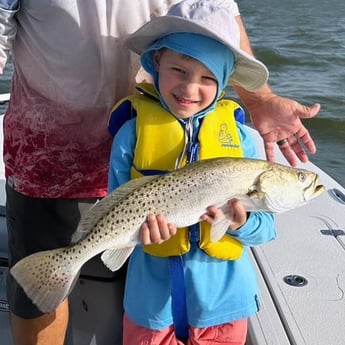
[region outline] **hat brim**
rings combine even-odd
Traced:
[[[174,16],[164,16],[155,18],[142,26],[139,30],[128,36],[126,43],[127,47],[139,55],[143,53],[153,42],[162,37],[172,33],[185,32],[198,34],[207,36],[216,40],[222,43],[230,49],[235,54],[235,67],[234,71],[229,79],[229,84],[238,85],[249,91],[254,92],[260,89],[268,81],[268,70],[264,64],[247,53],[229,42],[225,41],[217,32],[210,27],[207,28],[189,20]]]

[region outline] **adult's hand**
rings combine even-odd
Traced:
[[[283,142],[278,146],[287,160],[292,166],[296,166],[299,161],[304,162],[308,162],[308,153],[312,154],[316,152],[316,148],[313,140],[309,132],[300,119],[308,119],[317,115],[320,109],[320,104],[316,103],[310,107],[301,104],[294,100],[277,95],[273,94],[259,98],[262,100],[252,103],[248,109],[254,127],[258,130],[264,141],[266,158],[273,162],[275,158],[274,151],[276,143]]]
[[[313,140],[308,131],[300,119],[309,119],[317,115],[321,106],[317,103],[311,106],[305,106],[292,99],[280,96],[274,93],[266,85],[263,90],[256,93],[251,93],[235,86],[235,88],[250,115],[252,123],[260,134],[264,141],[266,157],[269,161],[274,161],[275,157],[274,153],[275,145],[280,142],[279,148],[291,166],[296,166],[299,161],[304,162],[308,162],[308,154],[312,154],[316,152],[316,148]]]

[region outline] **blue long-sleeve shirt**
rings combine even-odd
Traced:
[[[251,212],[247,222],[239,230],[227,232],[232,236],[236,237],[244,246],[244,251],[240,259],[233,261],[219,260],[209,256],[199,249],[196,243],[191,243],[191,250],[183,256],[184,265],[188,320],[189,324],[195,327],[206,327],[220,324],[247,317],[258,311],[259,307],[258,289],[254,270],[246,247],[258,245],[272,240],[275,236],[275,232],[272,215],[264,212]],[[133,252],[129,262],[124,303],[125,311],[130,319],[137,324],[152,329],[161,329],[173,324],[171,301],[171,280],[168,259],[155,257],[144,253],[138,244]],[[132,165],[136,138],[136,120],[132,119],[124,124],[114,138],[110,160],[109,183],[109,191],[130,180],[130,169]],[[256,158],[255,144],[244,126],[238,123],[238,128],[245,157]],[[198,127],[198,121],[193,124]]]

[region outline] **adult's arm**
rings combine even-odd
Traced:
[[[299,160],[303,162],[309,161],[307,153],[316,153],[315,145],[308,131],[301,121],[302,118],[308,119],[314,117],[320,111],[320,104],[317,103],[309,107],[301,104],[294,100],[277,95],[273,92],[267,83],[258,91],[254,93],[246,90],[238,86],[233,86],[249,113],[253,124],[263,138],[267,160],[274,161],[274,149],[277,141],[287,138],[289,142],[279,147],[285,157],[291,165],[296,166]],[[241,49],[254,56],[247,33],[240,15],[236,17],[240,29],[241,39],[240,43]]]
[[[0,0],[0,74],[3,74],[3,70],[6,64],[9,50],[11,49],[12,43],[15,37],[17,29],[17,25],[16,21],[14,17],[16,13],[19,9],[20,1],[18,0]]]

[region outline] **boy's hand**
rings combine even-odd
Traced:
[[[214,223],[215,218],[222,219],[226,217],[231,219],[231,223],[229,227],[231,230],[235,230],[239,228],[246,223],[247,219],[247,213],[240,201],[236,199],[232,199],[228,201],[228,209],[226,214],[219,208],[215,206],[209,206],[207,209],[208,213],[201,216],[201,220],[205,221],[210,224]]]
[[[159,244],[167,240],[172,236],[176,234],[177,228],[172,224],[167,222],[164,215],[160,214],[156,215],[152,214],[149,214],[145,223],[141,226],[139,238],[143,245],[155,244]]]
[[[248,216],[248,214],[241,202],[237,199],[232,199],[228,201],[228,204],[233,213],[233,221],[229,228],[232,230],[236,230],[245,224],[247,220]]]

